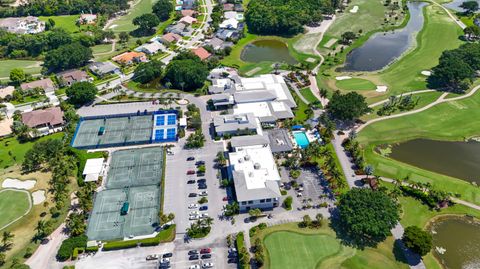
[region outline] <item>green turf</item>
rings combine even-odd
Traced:
[[[295,92],[291,92],[292,96],[293,96],[295,101],[297,105],[297,107],[293,110],[295,117],[294,119],[300,123],[302,123],[308,119],[308,115],[304,112],[308,109],[309,109],[309,106],[305,103],[297,96]]]
[[[480,121],[476,120],[480,117],[480,93],[477,93],[472,96],[462,100],[443,103],[435,106],[425,111],[411,115],[378,122],[368,126],[359,133],[358,139],[365,147],[365,156],[367,163],[374,165],[376,174],[391,177],[397,177],[402,178],[406,176],[411,176],[411,179],[423,182],[429,182],[441,189],[450,192],[462,194],[462,199],[479,204],[480,204],[480,193],[477,188],[464,181],[436,173],[425,170],[390,159],[374,152],[376,145],[394,143],[417,138],[426,138],[442,140],[463,140],[470,137],[480,135]]]
[[[135,6],[124,16],[119,17],[119,18],[114,20],[112,24],[110,25],[109,30],[113,30],[115,32],[119,32],[126,31],[128,32],[136,29],[137,28],[132,22],[134,18],[147,13],[151,13],[153,4],[158,0],[138,0],[134,2]],[[111,27],[114,26],[116,27]]]
[[[32,74],[36,74],[40,73],[42,67],[41,66],[42,62],[40,61],[24,60],[1,60],[0,63],[0,78],[8,78],[11,70],[15,68],[19,68],[23,69],[26,73]]]
[[[14,190],[2,190],[0,193],[0,228],[3,227],[9,223],[20,217],[29,211],[30,207],[30,196],[27,192]]]
[[[99,44],[101,45],[96,45],[92,47],[91,48],[93,52],[93,54],[104,53],[110,52],[112,48],[112,44]]]
[[[340,80],[336,81],[336,86],[341,89],[346,90],[357,90],[361,91],[374,90],[376,89],[376,85],[370,81],[365,79],[357,78],[350,78],[352,79]]]
[[[5,168],[11,166],[15,164],[19,164],[23,162],[25,153],[30,149],[31,149],[33,145],[36,141],[40,141],[48,139],[59,139],[63,138],[63,133],[55,133],[55,134],[44,136],[32,142],[21,143],[15,138],[5,138],[0,140],[0,168]]]
[[[311,103],[318,101],[318,100],[312,92],[310,88],[308,86],[307,88],[301,89],[300,92],[305,99]]]
[[[48,19],[52,19],[55,23],[55,27],[62,28],[69,32],[78,32],[80,28],[76,25],[76,21],[78,20],[80,16],[78,15],[66,15],[64,16],[52,16],[46,17],[48,16],[42,16],[38,18],[43,21],[47,21]]]

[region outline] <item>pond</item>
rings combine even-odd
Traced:
[[[421,2],[408,2],[407,6],[408,6],[410,13],[410,18],[407,24],[404,28],[386,33],[381,32],[373,35],[360,47],[354,49],[347,55],[345,65],[342,71],[373,71],[382,69],[399,57],[413,45],[416,35],[422,28],[424,20],[422,8],[428,4]]]
[[[469,182],[475,181],[478,184],[480,184],[480,143],[476,141],[466,142],[441,141],[422,139],[416,139],[397,144],[393,146],[389,155],[393,159],[416,166],[420,168],[443,174],[465,180]]]
[[[287,45],[283,42],[275,40],[259,40],[246,45],[241,54],[241,60],[248,62],[259,62],[266,61],[279,62],[283,62],[289,64],[296,64],[297,62],[289,53]]]
[[[451,9],[458,12],[462,12],[466,11],[464,9],[460,7],[461,4],[467,0],[454,0],[450,2],[443,5],[444,6],[449,9]],[[480,4],[480,0],[475,0],[476,2]]]
[[[466,217],[445,217],[437,220],[429,227],[433,234],[433,251],[435,256],[442,264],[445,268],[452,269],[467,269],[480,268],[480,223]]]

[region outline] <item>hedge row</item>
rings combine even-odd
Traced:
[[[170,225],[168,228],[158,233],[156,237],[143,239],[123,241],[117,241],[107,242],[103,247],[104,251],[116,250],[121,249],[134,248],[138,246],[155,246],[161,243],[173,241],[175,237],[175,225]]]
[[[67,239],[63,241],[57,253],[57,259],[61,261],[65,261],[71,257],[75,248],[85,248],[87,243],[87,236],[85,235],[80,235],[82,236],[72,237]]]

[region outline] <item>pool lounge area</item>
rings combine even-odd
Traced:
[[[302,149],[303,149],[307,148],[310,143],[316,141],[320,139],[317,131],[309,130],[303,130],[299,131],[292,131],[293,138],[292,140],[294,144],[295,145]]]

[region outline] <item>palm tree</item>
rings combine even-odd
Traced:
[[[205,220],[204,218],[204,224],[210,227],[213,223],[213,218],[209,217],[208,216]]]
[[[2,249],[5,251],[9,249],[13,246],[13,242],[14,234],[9,231],[4,231],[2,235]]]
[[[69,216],[66,223],[66,226],[70,232],[71,236],[77,236],[83,234],[85,231],[85,219],[83,214],[79,213],[73,213],[69,215]]]
[[[370,178],[368,177],[374,173],[374,169],[373,166],[369,165],[367,165],[364,169],[365,174],[367,175],[367,179]]]

